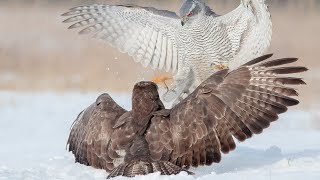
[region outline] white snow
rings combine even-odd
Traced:
[[[108,174],[104,171],[74,163],[74,158],[72,154],[66,151],[66,143],[72,123],[80,111],[93,102],[100,93],[96,92],[86,93],[34,93],[0,92],[0,179],[14,180],[19,179],[41,180],[62,179],[72,180],[105,179]],[[197,174],[191,177],[185,173],[169,176],[161,176],[157,173],[133,178],[134,179],[181,179],[188,180],[199,179],[207,180],[211,179],[220,180],[239,180],[272,180],[297,179],[316,180],[320,179],[320,131],[313,128],[314,115],[320,116],[317,111],[306,111],[292,110],[285,114],[267,130],[263,133],[252,138],[243,143],[239,143],[236,150],[224,156],[221,163],[210,166],[190,169]],[[111,93],[112,97],[121,105],[127,109],[131,108],[130,94],[121,94]],[[123,176],[114,179],[125,179]]]

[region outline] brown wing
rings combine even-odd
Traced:
[[[299,78],[279,76],[283,75],[302,72],[308,70],[303,67],[297,67],[279,66],[294,63],[297,59],[291,58],[272,60],[266,60],[272,55],[267,55],[253,60],[233,71],[223,70],[214,74],[204,82],[191,94],[184,100],[176,106],[166,115],[158,115],[153,118],[149,129],[146,135],[151,155],[154,160],[169,160],[177,165],[186,167],[202,165],[208,165],[221,160],[221,152],[227,153],[236,147],[233,137],[242,142],[254,134],[260,134],[265,128],[269,127],[270,123],[278,119],[278,114],[286,112],[288,106],[298,105],[298,101],[289,96],[298,96],[297,91],[285,85],[293,85],[306,84],[303,80]]]
[[[96,102],[91,105],[80,113],[74,123],[71,130],[68,141],[69,149],[75,155],[76,161],[82,164],[89,165],[94,167],[108,170],[112,170],[113,166],[113,158],[109,157],[116,154],[108,149],[110,139],[113,132],[113,127],[115,124],[117,119],[127,111],[122,108],[107,94],[102,94],[97,98]]]

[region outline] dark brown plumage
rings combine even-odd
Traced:
[[[187,169],[192,166],[210,165],[221,161],[221,152],[228,153],[236,148],[233,137],[241,141],[260,133],[274,121],[278,120],[278,115],[287,111],[287,107],[296,105],[300,102],[290,96],[298,96],[297,90],[285,85],[298,85],[306,83],[300,78],[282,76],[288,74],[306,71],[305,67],[297,67],[283,66],[295,62],[297,58],[289,58],[270,60],[271,55],[266,55],[248,62],[234,71],[223,70],[214,74],[205,81],[191,94],[181,102],[171,109],[165,109],[159,97],[156,84],[149,82],[140,82],[135,85],[132,98],[132,111],[126,111],[114,102],[108,94],[103,94],[99,96],[96,102],[80,113],[72,128],[68,142],[70,151],[76,156],[76,162],[107,170],[111,174],[107,177],[141,175],[159,171],[163,174],[176,174]]]

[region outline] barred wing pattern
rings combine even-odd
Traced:
[[[79,34],[89,34],[98,39],[105,41],[118,48],[122,52],[128,53],[136,62],[140,62],[144,66],[150,66],[168,71],[177,72],[179,63],[178,60],[178,50],[177,31],[181,26],[179,17],[173,12],[163,10],[159,10],[149,7],[143,7],[132,5],[94,5],[90,6],[82,6],[70,9],[70,11],[62,15],[65,16],[73,16],[63,21],[69,23],[73,22],[74,24],[69,27],[70,29],[77,28],[82,28]]]
[[[279,66],[296,62],[297,58],[288,58],[272,60],[266,60],[272,55],[266,55],[253,60],[233,71],[223,70],[216,73],[211,76],[199,86],[196,90],[180,103],[171,109],[169,113],[155,116],[152,120],[150,127],[146,135],[146,139],[149,145],[151,157],[154,161],[162,160],[166,159],[175,164],[182,167],[186,167],[204,165],[208,165],[221,160],[221,152],[227,153],[235,149],[236,145],[234,141],[233,137],[240,141],[244,141],[256,134],[262,133],[263,129],[268,128],[270,124],[278,119],[278,115],[287,111],[287,107],[296,105],[300,102],[290,96],[298,96],[296,90],[285,85],[295,85],[306,84],[301,78],[281,76],[284,75],[306,71],[307,69],[303,67]]]
[[[121,157],[114,152],[111,147],[109,149],[112,134],[114,130],[113,127],[115,124],[117,119],[127,111],[122,108],[107,94],[103,94],[97,98],[97,101],[81,112],[78,116],[72,127],[67,144],[69,145],[69,149],[75,156],[75,161],[85,165],[89,165],[96,168],[103,169],[108,169],[111,171],[114,167],[114,160]]]
[[[241,4],[237,8],[230,12],[222,16],[216,17],[211,17],[216,21],[220,21],[226,26],[226,30],[228,33],[229,38],[232,44],[232,52],[236,52],[236,54],[232,61],[230,61],[229,66],[230,69],[234,69],[254,58],[258,57],[266,53],[271,43],[272,35],[272,24],[271,15],[266,4],[265,5],[265,0],[242,0]]]

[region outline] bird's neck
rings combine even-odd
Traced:
[[[145,98],[137,98],[133,100],[132,105],[132,110],[134,121],[135,124],[139,126],[146,126],[151,117],[153,113],[157,108],[155,102],[154,104],[153,100]]]

